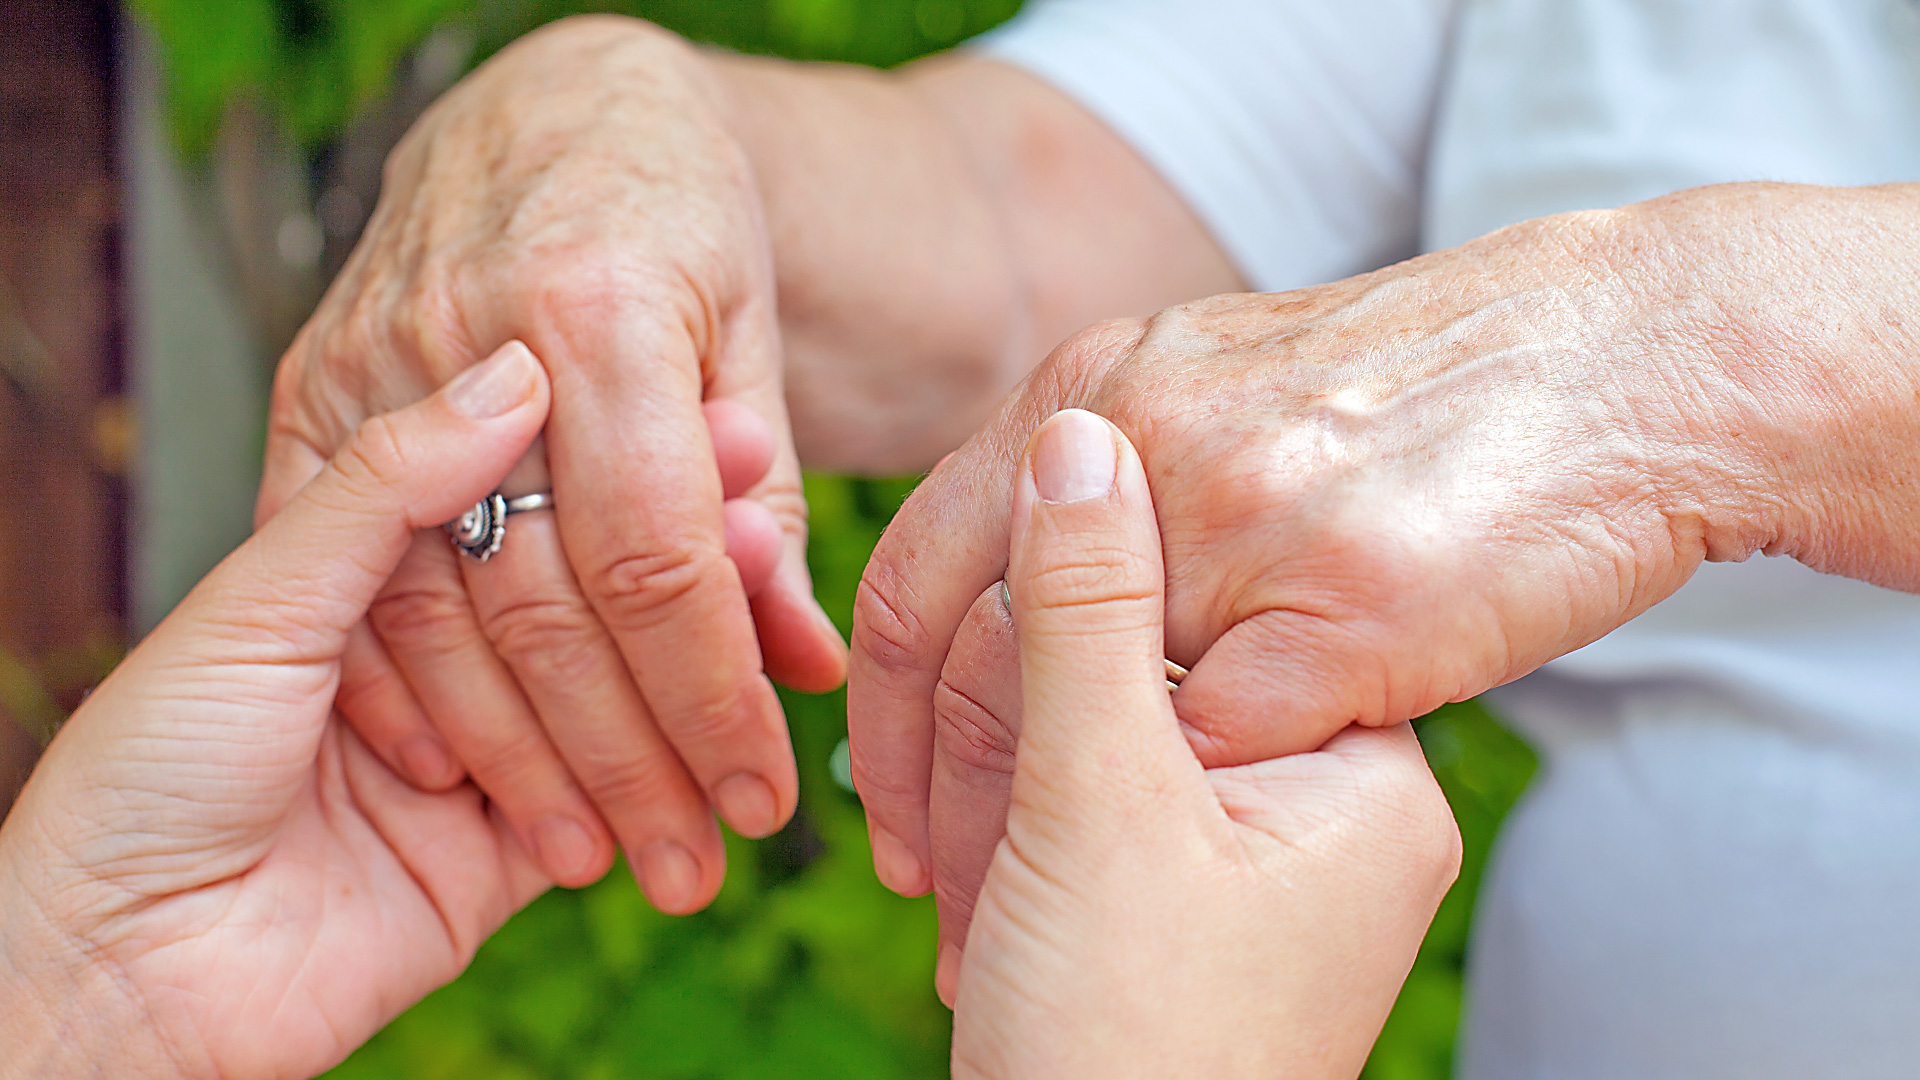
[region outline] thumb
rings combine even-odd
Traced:
[[[350,627],[359,621],[408,548],[415,531],[440,526],[488,495],[533,442],[546,418],[551,395],[546,374],[529,350],[518,341],[509,343],[422,402],[364,422],[350,441],[251,539],[220,565],[183,604],[167,631],[175,641],[224,641],[246,650],[250,662],[287,663],[337,657]]]
[[[1164,791],[1201,778],[1198,764],[1181,734],[1166,686],[1163,656],[1163,570],[1157,525],[1143,468],[1133,447],[1117,428],[1093,413],[1072,409],[1055,414],[1036,431],[1015,489],[1008,584],[1020,640],[1024,721],[1016,757],[1016,804],[1050,806],[1071,820],[1140,791]]]

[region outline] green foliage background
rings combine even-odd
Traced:
[[[802,776],[802,807],[793,827],[760,844],[729,837],[730,878],[714,906],[699,915],[675,920],[650,910],[623,868],[586,890],[549,892],[486,944],[467,973],[399,1019],[332,1074],[338,1078],[659,1078],[663,1080],[748,1080],[752,1078],[913,1078],[945,1075],[949,1017],[931,992],[936,923],[931,901],[896,898],[874,880],[858,801],[829,776],[829,757],[845,734],[844,694],[784,696]],[[189,158],[211,147],[226,104],[241,96],[268,103],[300,142],[317,153],[360,108],[384,92],[398,64],[435,27],[453,20],[473,34],[476,61],[537,24],[582,10],[617,11],[652,19],[696,39],[747,51],[889,66],[950,45],[1009,18],[1020,0],[664,0],[594,3],[577,0],[133,0],[134,9],[155,30],[168,60],[170,117]],[[1423,744],[1456,813],[1467,850],[1461,880],[1445,902],[1367,1069],[1374,1080],[1437,1080],[1449,1074],[1472,903],[1495,831],[1535,768],[1532,754],[1473,702],[1443,709],[1419,723]],[[807,480],[815,531],[810,555],[821,599],[845,631],[857,578],[873,545],[913,483],[815,475]]]

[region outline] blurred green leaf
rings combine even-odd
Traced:
[[[25,661],[0,648],[0,724],[12,716],[43,742],[49,740],[57,728],[62,714],[40,676]]]

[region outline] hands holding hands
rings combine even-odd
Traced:
[[[767,677],[819,692],[842,681],[845,646],[813,597],[805,562],[806,513],[786,415],[769,241],[747,160],[718,119],[719,99],[680,40],[631,19],[582,19],[547,28],[511,46],[435,105],[391,157],[379,207],[354,255],[287,356],[276,383],[260,515],[264,522],[310,479],[364,419],[417,400],[510,338],[526,342],[553,377],[554,406],[544,439],[502,484],[508,497],[551,489],[557,511],[515,517],[505,549],[485,564],[457,558],[440,535],[422,534],[347,645],[340,708],[371,749],[400,774],[426,790],[443,790],[470,773],[549,876],[572,886],[605,874],[619,844],[655,905],[675,913],[705,906],[725,874],[716,814],[746,836],[770,834],[792,814],[797,782],[781,711]]]
[[[988,1075],[1355,1067],[1446,881],[1451,832],[1404,720],[1508,680],[1609,631],[1678,588],[1702,560],[1777,553],[1888,585],[1917,586],[1910,336],[1912,190],[1740,186],[1530,223],[1374,274],[1285,295],[1216,297],[1071,338],[914,494],[875,553],[858,596],[849,693],[854,766],[882,879],[900,892],[939,894],[942,995],[958,1002],[955,1069]],[[298,1072],[322,1066],[461,965],[481,938],[542,886],[596,879],[622,846],[653,903],[675,913],[705,905],[724,874],[716,815],[749,836],[778,829],[795,806],[795,771],[769,676],[804,690],[835,686],[846,658],[806,579],[804,506],[785,399],[767,198],[727,120],[738,104],[677,39],[628,20],[571,20],[509,48],[436,106],[395,154],[367,237],[281,366],[257,538],[229,560],[75,717],[0,836],[7,987],[37,987],[1,1013],[53,1070],[64,1045],[121,1028],[126,1071]],[[853,215],[863,200],[974,176],[952,144],[892,153],[908,132],[969,129],[934,106],[940,78],[883,93],[857,75],[803,80],[755,68],[770,97],[805,91],[807,108],[761,118],[761,136],[874,165],[916,161],[924,173],[784,190],[786,221],[826,264],[883,268],[830,303],[785,291],[813,353],[897,336],[902,318],[972,342],[949,371],[893,362],[873,401],[997,391],[992,365],[1031,328],[1127,290],[1062,300],[1081,272],[1047,277],[1030,306],[992,289],[950,304],[952,280],[1004,283],[1056,235],[996,245],[1019,195],[925,218],[926,234],[811,236],[814,199]],[[558,510],[516,518],[507,548],[487,564],[459,560],[433,526],[497,487],[510,497],[551,488]],[[962,118],[1024,146],[1103,129],[1058,103]],[[986,183],[1033,198],[1019,157],[987,155]],[[1150,253],[1199,228],[1180,213],[1135,238]],[[946,85],[947,99],[1023,89],[992,72]],[[1125,170],[1103,167],[1051,178],[1055,201]],[[779,116],[826,117],[853,101],[854,122],[787,133]],[[1227,1022],[1272,1039],[1220,1046],[1198,1033]],[[1170,700],[1159,675],[1162,655],[1193,669]],[[1351,996],[1315,992],[1337,968]]]
[[[0,1035],[7,1049],[0,1075],[305,1076],[334,1064],[398,1012],[460,971],[481,941],[549,883],[507,820],[470,786],[424,794],[393,774],[331,707],[351,633],[419,534],[482,495],[535,438],[551,401],[546,376],[526,348],[513,342],[424,402],[372,421],[248,543],[224,562],[70,719],[0,832]],[[1067,412],[1044,427],[1016,493],[1011,586],[1026,632],[1022,662],[1028,716],[1006,840],[993,860],[966,955],[943,962],[943,978],[957,981],[956,1072],[971,1076],[1113,1077],[1204,1066],[1212,1076],[1287,1069],[1327,1077],[1350,1074],[1364,1058],[1458,860],[1450,817],[1407,729],[1346,732],[1318,753],[1207,773],[1181,736],[1160,676],[1160,558],[1144,473],[1124,437],[1090,413]]]
[[[260,532],[220,565],[79,709],[52,744],[0,833],[0,1076],[307,1076],[333,1065],[411,1003],[459,974],[483,940],[550,883],[508,822],[471,785],[425,794],[394,774],[333,709],[350,635],[422,530],[436,527],[492,488],[537,437],[552,399],[545,374],[525,347],[511,343],[424,402],[366,423]]]
[[[1135,442],[1156,502],[1166,571],[1166,657],[1192,669],[1171,700],[1201,766],[1230,767],[1319,748],[1351,725],[1391,726],[1509,680],[1605,634],[1676,590],[1703,560],[1739,560],[1761,550],[1900,588],[1918,581],[1911,495],[1913,420],[1889,405],[1913,394],[1909,332],[1858,297],[1907,298],[1912,191],[1738,185],[1690,192],[1627,208],[1542,219],[1368,275],[1292,293],[1214,298],[1082,332],[1050,355],[981,431],[918,487],[873,554],[856,605],[849,710],[855,780],[868,812],[880,877],[902,893],[936,892],[945,947],[958,947],[1004,831],[1022,723],[1018,638],[1000,600],[1024,446],[1049,415],[1076,406],[1107,416]]]
[[[956,1006],[953,1063],[958,1077],[1351,1077],[1359,1071],[1459,862],[1453,819],[1408,726],[1347,729],[1311,752],[1233,767],[1205,769],[1182,733],[1163,680],[1162,552],[1146,475],[1126,437],[1092,413],[1068,409],[1042,423],[1014,478],[1008,582],[1020,628],[1018,655],[1023,720],[1004,835],[993,849],[962,952],[949,945],[939,963],[943,995]]]

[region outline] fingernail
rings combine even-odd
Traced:
[[[541,820],[533,830],[534,846],[539,863],[556,881],[575,882],[592,872],[595,846],[590,832],[577,821],[565,815],[551,815]]]
[[[448,774],[452,767],[451,755],[436,737],[420,734],[403,739],[395,748],[395,753],[412,782],[417,786],[428,789],[435,789],[448,783]]]
[[[1071,503],[1105,496],[1113,487],[1117,465],[1117,451],[1110,427],[1095,414],[1079,409],[1058,412],[1042,426],[1031,458],[1036,493],[1040,499],[1054,503]]]
[[[779,828],[777,800],[771,785],[755,774],[742,772],[733,774],[722,780],[714,789],[713,798],[723,820],[737,832],[750,838],[759,838],[770,834]]]
[[[534,393],[536,384],[534,374],[535,359],[525,345],[515,341],[506,344],[485,360],[467,370],[447,385],[444,391],[448,404],[456,411],[472,419],[483,420],[502,415],[525,403]]]
[[[953,1010],[957,992],[957,982],[960,972],[961,952],[958,947],[950,943],[943,943],[939,949],[934,981],[936,992],[940,1000],[949,1010]]]
[[[927,891],[925,868],[918,856],[903,841],[884,829],[872,825],[870,835],[876,874],[884,885],[893,891],[905,896],[918,896]]]
[[[697,902],[700,872],[698,863],[684,846],[672,841],[662,840],[647,845],[633,861],[638,870],[641,887],[655,907],[670,914],[681,914],[690,911]]]

